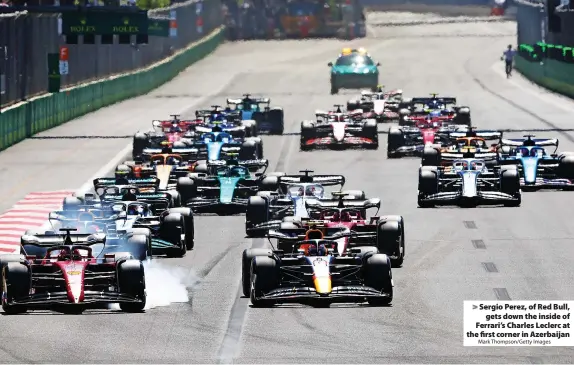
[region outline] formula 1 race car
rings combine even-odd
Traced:
[[[470,108],[466,106],[456,106],[457,99],[453,97],[438,97],[437,94],[431,94],[431,97],[417,97],[409,100],[405,99],[400,105],[399,116],[399,126],[412,125],[418,120],[425,119],[432,111],[434,118],[439,119],[446,123],[457,124],[471,125]]]
[[[212,132],[226,132],[230,134],[235,138],[254,137],[258,135],[258,129],[255,120],[241,120],[241,112],[232,110],[229,108],[223,109],[217,105],[213,105],[211,110],[197,110],[195,113],[197,120],[201,123],[194,128],[194,129],[197,134]]]
[[[559,142],[557,139],[536,139],[534,135],[525,135],[523,139],[502,139],[500,143],[499,162],[502,165],[513,165],[517,166],[520,176],[520,182],[523,190],[554,189],[574,189],[574,152],[564,152],[556,154]],[[546,152],[543,146],[555,146],[554,152],[550,154]]]
[[[519,175],[516,168],[508,166],[498,167],[488,170],[484,161],[476,159],[469,158],[454,161],[451,167],[422,166],[419,171],[418,204],[420,208],[432,207],[439,205],[455,205],[467,207],[475,207],[479,205],[500,205],[515,207],[521,205],[521,193]]]
[[[167,142],[171,144],[178,142],[180,145],[185,146],[192,143],[192,141],[195,135],[193,129],[201,122],[196,120],[180,120],[178,115],[171,115],[174,119],[161,121],[156,119],[152,123],[153,128],[148,131],[140,131],[136,132],[133,138],[133,143],[132,158],[136,158],[141,155],[146,148],[162,149],[165,145],[161,142]]]
[[[309,218],[309,213],[306,206],[306,202],[325,198],[325,186],[338,186],[343,187],[345,183],[345,177],[341,175],[311,175],[314,171],[302,170],[300,175],[269,176],[263,180],[267,188],[250,197],[247,203],[246,218],[246,234],[251,237],[264,237],[269,228],[267,224],[271,221],[280,220],[286,217]],[[361,191],[347,191],[347,195],[354,198],[365,199],[365,194]]]
[[[448,135],[450,142],[446,142],[442,147],[432,145],[428,145],[424,147],[422,155],[422,166],[438,166],[442,165],[447,166],[451,165],[453,161],[458,159],[472,157],[485,161],[488,167],[492,167],[498,165],[497,158],[498,144],[495,143],[488,147],[486,140],[500,140],[502,137],[502,132],[491,130],[478,130],[472,129],[465,132],[461,131],[449,132]]]
[[[62,211],[52,212],[49,217],[51,221],[58,221],[62,227],[71,227],[77,229],[107,233],[109,239],[124,240],[135,234],[145,236],[149,247],[148,255],[166,255],[170,257],[183,257],[188,249],[194,249],[194,216],[192,210],[185,207],[169,208],[167,200],[161,202],[156,198],[146,201],[145,197],[149,195],[136,194],[136,190],[120,196],[113,194],[102,194],[100,202],[90,201],[76,197],[69,197]],[[136,200],[139,195],[141,200]]]
[[[37,309],[53,309],[68,313],[79,314],[91,306],[96,306],[108,303],[119,303],[121,309],[126,312],[140,312],[144,310],[146,301],[144,268],[141,261],[134,259],[128,252],[105,253],[106,241],[105,235],[72,235],[69,229],[63,229],[66,233],[64,237],[55,235],[46,238],[42,237],[23,237],[22,244],[23,255],[0,255],[2,263],[3,294],[2,305],[5,314],[18,314]],[[94,246],[101,246],[99,250]]]
[[[360,109],[364,112],[373,114],[369,116],[377,120],[377,122],[383,122],[398,119],[399,113],[398,115],[399,106],[403,99],[402,90],[398,89],[387,92],[383,91],[382,86],[379,86],[376,92],[368,91],[362,91],[359,99],[352,99],[347,102],[347,111],[352,111]]]
[[[164,149],[164,153],[149,153],[156,150],[144,149],[143,153],[136,160],[130,161],[125,161],[116,167],[115,174],[116,179],[122,178],[133,179],[137,182],[143,179],[150,179],[149,184],[155,186],[157,191],[164,191],[170,189],[175,189],[177,178],[182,177],[193,171],[194,164],[188,160],[198,158],[198,151],[195,149],[187,149],[181,153],[172,153],[173,149]],[[184,153],[189,150],[191,153]],[[111,182],[111,179],[107,181]]]
[[[268,166],[268,160],[253,160],[249,161],[209,161],[205,167],[206,173],[191,173],[187,176],[179,179],[176,187],[181,196],[183,205],[192,208],[195,213],[213,213],[221,215],[236,214],[245,212],[249,196],[253,196],[261,189],[265,190],[264,173]],[[262,172],[253,174],[250,170],[254,167],[265,168]],[[204,170],[198,166],[195,170]],[[277,189],[273,185],[270,189]]]
[[[300,146],[301,150],[309,150],[315,147],[332,148],[337,148],[360,147],[371,149],[377,149],[379,144],[378,137],[378,133],[376,120],[372,119],[363,119],[361,110],[357,110],[353,112],[349,113],[342,112],[341,105],[335,105],[337,111],[333,112],[316,111],[316,121],[301,121],[301,135]]]
[[[249,295],[253,306],[260,307],[286,303],[296,303],[309,304],[316,307],[328,307],[332,303],[367,302],[371,305],[380,306],[390,305],[393,298],[393,285],[390,259],[386,255],[376,252],[376,249],[364,250],[358,249],[341,256],[336,252],[337,240],[352,235],[350,231],[345,231],[324,237],[320,230],[310,230],[303,237],[295,236],[278,231],[269,233],[267,237],[293,241],[293,251],[287,252],[264,249],[250,249],[244,251],[242,268],[243,290],[249,288]]]
[[[66,197],[63,204],[66,205],[76,206],[77,198],[84,199],[87,204],[105,203],[114,202],[123,199],[124,195],[134,193],[138,201],[144,201],[151,204],[161,210],[165,206],[172,208],[181,206],[181,198],[170,180],[166,190],[160,190],[161,182],[157,177],[141,178],[127,178],[120,176],[108,178],[98,178],[93,181],[95,194],[88,193],[81,197]]]
[[[244,94],[242,99],[227,99],[227,103],[229,107],[233,107],[237,110],[241,112],[241,118],[244,120],[252,120],[256,121],[258,130],[260,132],[267,132],[270,134],[282,135],[284,130],[284,112],[282,107],[270,107],[270,98],[252,98],[250,94]]]
[[[242,160],[250,160],[263,158],[263,140],[259,137],[251,137],[243,139],[238,138],[234,138],[229,134],[225,132],[219,132],[215,131],[208,133],[203,133],[194,141],[193,146],[198,152],[198,159],[217,160],[225,160],[237,157]]]

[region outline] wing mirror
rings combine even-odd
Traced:
[[[328,64],[329,67],[332,67],[333,65],[332,61],[331,63],[330,61]]]
[[[378,67],[382,66],[381,65],[380,62],[377,62],[376,65]]]
[[[157,120],[153,120],[155,121],[152,121],[152,126],[156,128],[160,128],[161,126],[161,121]]]

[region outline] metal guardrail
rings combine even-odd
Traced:
[[[46,92],[48,87],[47,66],[47,53],[59,53],[59,47],[65,45],[69,51],[69,74],[62,77],[62,88],[141,68],[163,59],[193,42],[198,40],[222,24],[221,0],[191,0],[186,2],[177,4],[169,8],[152,10],[148,13],[150,17],[169,17],[171,11],[176,11],[177,27],[177,38],[167,38],[150,36],[148,45],[123,45],[119,44],[101,45],[97,36],[95,45],[66,45],[64,37],[59,34],[59,14],[40,14],[20,13],[0,15],[0,75],[4,75],[0,83],[0,106],[4,106],[28,99]],[[199,27],[197,21],[201,17],[203,26]],[[198,12],[198,3],[202,4]]]

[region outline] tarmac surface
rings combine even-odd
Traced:
[[[267,241],[244,238],[244,217],[197,217],[196,248],[181,259],[160,260],[156,286],[149,288],[158,305],[142,314],[127,314],[117,311],[91,311],[75,316],[46,312],[1,317],[0,358],[6,363],[215,363],[455,363],[573,363],[573,348],[517,347],[463,348],[463,300],[567,300],[574,297],[574,255],[572,215],[573,192],[524,193],[521,208],[456,208],[418,209],[416,202],[418,158],[386,160],[386,125],[381,125],[381,148],[374,150],[300,152],[298,146],[300,120],[313,118],[314,109],[327,109],[356,95],[357,91],[342,91],[339,95],[329,96],[328,65],[345,46],[364,46],[381,65],[381,82],[388,88],[402,88],[406,96],[424,96],[432,92],[458,97],[459,103],[471,106],[473,124],[481,128],[500,128],[510,131],[505,135],[519,137],[531,130],[540,137],[559,137],[561,151],[574,151],[573,119],[574,102],[535,87],[517,74],[507,81],[500,57],[507,44],[515,43],[515,23],[466,23],[369,28],[369,38],[350,42],[330,40],[292,41],[255,41],[227,44],[151,94],[112,106],[38,135],[0,153],[0,212],[8,208],[31,191],[76,189],[89,183],[95,174],[107,174],[125,153],[134,131],[151,127],[151,120],[177,113],[187,116],[196,108],[225,103],[225,97],[235,97],[247,92],[270,97],[273,105],[284,106],[286,121],[286,136],[264,137],[265,155],[270,161],[270,171],[296,172],[308,168],[320,173],[341,173],[347,177],[346,189],[364,189],[370,197],[381,197],[383,204],[382,214],[403,214],[406,225],[406,259],[403,268],[394,269],[395,297],[392,307],[380,308],[352,305],[334,305],[329,310],[293,305],[270,309],[251,309],[248,299],[239,296],[241,252],[247,247],[262,247]],[[184,302],[165,305],[180,287],[170,287],[171,281],[180,281],[190,291]]]

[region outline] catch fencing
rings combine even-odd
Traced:
[[[200,39],[222,25],[221,0],[193,0],[178,4],[170,8],[149,11],[149,17],[168,19],[174,10],[177,23],[177,37],[167,37],[149,36],[149,43],[140,45],[108,44],[100,44],[99,36],[96,37],[96,44],[88,44],[66,45],[64,36],[60,35],[61,23],[57,14],[35,14],[25,13],[0,15],[0,90],[0,106],[6,106],[48,92],[48,76],[47,53],[59,53],[60,46],[67,46],[69,53],[69,74],[61,76],[62,88],[79,84],[142,68],[168,57],[175,52]]]

